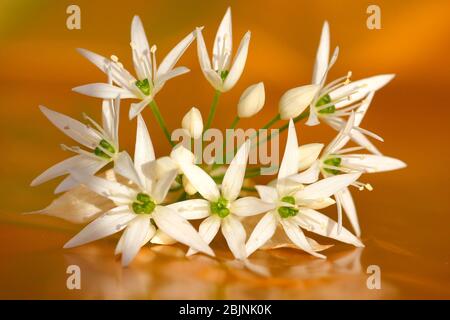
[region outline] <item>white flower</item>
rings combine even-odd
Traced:
[[[213,251],[202,239],[189,222],[167,206],[162,205],[171,185],[177,174],[177,170],[172,170],[158,180],[144,174],[142,170],[142,165],[147,162],[155,160],[152,144],[146,128],[141,116],[139,114],[137,135],[134,159],[134,163],[126,152],[121,153],[116,161],[116,172],[134,183],[135,188],[117,182],[73,172],[74,178],[85,185],[94,192],[108,198],[114,202],[115,207],[92,222],[66,244],[65,248],[75,247],[110,235],[125,229],[116,248],[116,254],[122,253],[122,264],[125,266],[129,264],[138,252],[141,247],[151,240],[154,244],[163,241],[166,236],[207,254],[214,255]],[[154,237],[158,237],[156,241],[152,241]]]
[[[131,104],[129,115],[132,119],[143,110],[154,98],[158,91],[162,89],[166,81],[190,71],[185,67],[173,68],[177,62],[195,38],[195,32],[190,33],[182,40],[170,51],[159,65],[157,65],[156,58],[156,46],[154,45],[150,48],[141,20],[138,16],[134,16],[131,28],[131,42],[132,54],[136,77],[130,74],[123,66],[114,55],[109,59],[97,54],[84,49],[77,50],[89,60],[110,77],[115,85],[102,83],[95,83],[77,87],[72,90],[90,96],[107,99],[114,98],[119,94],[122,99],[131,98],[142,100],[140,102]]]
[[[322,236],[333,238],[342,242],[352,244],[359,247],[364,245],[345,228],[339,233],[337,223],[315,210],[326,207],[334,203],[329,197],[339,190],[347,186],[359,177],[361,173],[339,175],[322,180],[304,187],[301,183],[294,182],[289,178],[297,173],[299,160],[299,148],[295,128],[292,120],[290,120],[287,144],[277,178],[276,187],[262,186],[256,186],[259,196],[264,202],[273,204],[271,210],[265,214],[255,227],[246,244],[246,249],[248,256],[262,246],[274,235],[277,225],[281,225],[288,238],[299,248],[319,258],[326,258],[321,254],[317,253],[302,231],[304,229]]]
[[[242,94],[239,101],[238,106],[238,116],[241,118],[246,118],[251,117],[258,113],[263,107],[265,102],[265,91],[263,82],[259,82],[259,83],[249,86]]]
[[[43,183],[60,176],[69,174],[69,171],[76,171],[88,175],[93,175],[117,157],[119,150],[118,129],[119,121],[120,98],[113,100],[104,100],[102,107],[102,127],[88,116],[84,115],[91,125],[87,125],[67,116],[40,105],[40,109],[49,120],[66,135],[90,150],[88,151],[78,146],[69,147],[62,144],[63,149],[77,153],[77,155],[56,164],[45,171],[31,182],[31,186],[36,186]],[[79,184],[69,175],[55,188],[55,193],[65,192]]]
[[[360,120],[355,122],[355,127],[351,134],[352,139],[357,143],[365,147],[373,153],[379,153],[375,146],[363,135],[367,134],[377,139],[383,141],[379,137],[370,133],[358,127],[369,105],[364,106],[364,100],[369,94],[382,88],[394,78],[394,74],[386,74],[374,76],[353,82],[350,82],[351,72],[344,76],[325,85],[328,72],[337,60],[339,49],[336,48],[329,62],[330,40],[329,24],[326,21],[323,26],[320,43],[317,52],[313,75],[312,83],[321,86],[310,105],[309,118],[306,125],[316,125],[322,120],[333,128],[338,131],[344,127],[346,122],[342,117],[349,116],[351,111],[354,110],[362,115]]]
[[[200,138],[203,132],[203,122],[201,112],[196,108],[194,107],[190,109],[190,111],[183,117],[182,122],[182,126],[188,133],[191,138],[196,139]]]
[[[248,140],[245,144],[240,147],[236,155],[232,161],[225,174],[221,187],[219,188],[211,177],[199,167],[185,162],[181,164],[182,170],[184,174],[204,199],[200,199],[188,200],[169,205],[169,207],[177,211],[179,214],[187,219],[201,219],[207,217],[200,225],[199,232],[206,243],[210,243],[214,239],[220,228],[234,257],[241,260],[246,258],[245,244],[246,236],[246,232],[239,218],[266,212],[272,206],[255,197],[246,197],[238,199],[244,179],[250,145]],[[188,255],[196,253],[195,248],[190,248]]]
[[[326,147],[318,161],[319,166],[313,166],[325,177],[329,177],[346,173],[371,173],[388,171],[400,169],[407,166],[403,161],[393,158],[380,155],[364,154],[357,154],[352,152],[361,150],[363,147],[354,147],[344,148],[350,139],[349,135],[352,129],[356,114],[350,116],[347,124],[330,144]],[[342,208],[343,208],[357,236],[361,236],[361,232],[355,207],[352,197],[348,188],[344,188],[335,193],[335,197],[338,209],[338,224],[342,225]],[[351,184],[361,190],[365,189],[372,190],[372,185],[356,181]]]
[[[232,32],[231,9],[228,8],[218,29],[214,43],[212,59],[212,66],[208,54],[202,33],[200,28],[197,28],[197,47],[200,65],[203,72],[206,78],[215,89],[221,92],[225,92],[231,89],[238,81],[244,69],[247,57],[248,49],[251,34],[249,30],[243,37],[233,62],[231,62],[232,48]]]
[[[279,113],[281,119],[285,120],[299,116],[310,104],[316,95],[320,87],[317,85],[311,84],[313,85],[306,85],[291,89],[284,93],[279,102]]]

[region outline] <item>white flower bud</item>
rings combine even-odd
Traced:
[[[314,97],[317,93],[320,87],[319,85],[306,85],[300,87],[294,88],[287,91],[281,98],[279,104],[279,111],[281,119],[285,120],[299,116],[308,106],[312,101]]]
[[[183,187],[187,194],[192,195],[193,195],[198,192],[197,191],[187,178],[183,175],[182,181]]]
[[[238,116],[241,118],[246,118],[251,117],[260,111],[264,105],[265,101],[265,91],[263,82],[259,82],[259,83],[249,86],[242,94],[239,101],[238,106]]]
[[[182,126],[189,134],[192,138],[197,139],[201,137],[203,130],[203,122],[202,117],[200,111],[196,108],[194,107],[190,109],[190,111],[183,117],[182,122]]]
[[[310,144],[306,144],[299,147],[299,171],[302,171],[310,167],[317,159],[320,153],[324,146],[323,144],[319,143],[312,143]]]

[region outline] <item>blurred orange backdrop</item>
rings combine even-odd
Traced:
[[[355,194],[367,249],[362,254],[363,267],[374,263],[384,267],[398,293],[380,297],[410,298],[449,297],[450,263],[448,167],[446,163],[450,156],[448,147],[450,110],[446,102],[449,85],[450,25],[450,1],[375,1],[381,8],[382,30],[369,30],[366,25],[368,1],[138,1],[50,1],[0,0],[0,119],[2,153],[1,157],[0,214],[0,296],[4,298],[17,297],[72,297],[50,290],[51,280],[42,280],[50,274],[44,270],[45,261],[24,258],[28,254],[62,254],[60,249],[71,234],[57,235],[18,225],[22,223],[46,221],[40,217],[21,217],[19,213],[43,208],[53,199],[54,181],[35,188],[28,187],[31,180],[48,167],[67,156],[58,143],[71,143],[38,110],[39,103],[79,119],[82,111],[99,118],[101,101],[72,93],[71,88],[82,84],[105,81],[105,76],[74,50],[79,46],[107,56],[115,53],[128,68],[132,66],[129,47],[131,18],[137,13],[142,18],[150,42],[157,44],[159,59],[188,32],[203,24],[207,47],[211,48],[217,27],[227,7],[232,6],[234,43],[235,49],[246,30],[252,30],[252,36],[246,68],[236,87],[222,96],[214,126],[225,128],[233,119],[240,94],[250,84],[263,81],[266,89],[266,104],[259,116],[240,122],[243,127],[256,127],[265,123],[276,113],[278,99],[286,90],[309,82],[323,20],[330,21],[332,46],[340,45],[340,56],[329,77],[336,78],[352,70],[354,79],[384,73],[396,73],[394,81],[377,93],[364,123],[364,127],[383,136],[386,142],[378,145],[385,154],[404,160],[409,166],[404,170],[367,177],[376,190]],[[205,119],[214,91],[200,72],[194,43],[178,63],[190,68],[191,72],[168,82],[156,99],[170,128],[179,128],[182,116],[193,106],[198,106]],[[325,125],[312,128],[297,124],[300,143],[328,142],[336,133]],[[158,157],[167,154],[169,147],[148,109],[144,113]],[[128,104],[122,103],[121,144],[131,152],[134,141],[134,123],[127,120]],[[66,25],[66,7],[73,3],[81,7],[81,30],[67,30]],[[40,271],[18,283],[24,272],[31,272],[31,261],[35,261]],[[298,298],[305,297],[295,292],[290,296],[275,295],[270,297]],[[61,260],[52,255],[55,269]],[[334,297],[352,297],[338,291]],[[94,294],[90,297],[112,297]],[[58,273],[64,278],[65,269]],[[262,297],[250,294],[246,297]]]

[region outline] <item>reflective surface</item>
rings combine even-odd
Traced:
[[[395,72],[397,78],[376,96],[363,125],[384,137],[386,142],[378,145],[384,153],[405,160],[409,167],[403,171],[368,176],[364,179],[375,187],[373,192],[353,191],[360,217],[366,247],[361,252],[341,243],[326,251],[329,260],[321,261],[294,250],[260,251],[251,256],[247,264],[232,262],[220,239],[213,244],[219,258],[214,260],[201,255],[184,258],[185,247],[145,247],[128,269],[122,269],[113,254],[116,239],[106,239],[77,249],[63,250],[62,245],[81,228],[49,217],[23,216],[19,213],[40,209],[50,203],[57,180],[32,189],[29,182],[50,165],[67,157],[67,153],[59,149],[59,143],[72,143],[48,122],[37,108],[40,103],[80,119],[82,110],[97,119],[100,114],[100,101],[71,93],[71,88],[81,84],[103,81],[104,76],[75,52],[75,47],[85,47],[105,55],[117,54],[126,66],[131,66],[129,47],[129,28],[133,14],[140,13],[152,43],[157,42],[159,58],[195,26],[205,25],[205,39],[209,48],[227,4],[207,1],[182,4],[177,1],[134,1],[133,6],[105,1],[78,1],[82,11],[82,30],[70,31],[65,28],[65,2],[2,0],[0,5],[0,137],[2,149],[0,172],[0,298],[191,298],[271,298],[275,299],[366,298],[450,298],[450,207],[448,199],[449,119],[450,110],[446,105],[449,84],[448,66],[450,21],[446,18],[450,8],[449,1],[377,1],[382,11],[382,30],[372,31],[365,27],[367,1],[273,2],[241,2],[232,5],[236,49],[240,37],[248,28],[253,32],[248,62],[242,78],[234,89],[221,97],[215,127],[224,128],[231,123],[240,94],[250,84],[264,80],[267,96],[265,108],[258,116],[241,122],[242,127],[261,126],[274,116],[280,95],[288,89],[309,82],[322,21],[330,20],[333,45],[340,45],[341,54],[329,77],[336,78],[352,70],[355,79],[380,73]],[[199,71],[195,48],[189,48],[181,62],[193,71],[168,83],[156,97],[170,128],[178,128],[183,114],[196,105],[205,117],[214,92]],[[310,128],[298,124],[300,143],[329,142],[336,132],[325,126]],[[122,107],[121,146],[129,151],[133,150],[135,123],[127,120],[129,101]],[[166,155],[169,148],[148,109],[144,113],[158,156]],[[82,289],[70,291],[66,286],[66,267],[73,264],[79,265],[82,273]],[[380,266],[382,285],[381,290],[369,290],[366,285],[369,265]],[[336,219],[336,212],[331,209],[325,212]]]

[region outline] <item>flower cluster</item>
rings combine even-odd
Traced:
[[[244,70],[250,41],[250,32],[245,33],[233,58],[231,12],[229,8],[218,28],[210,60],[201,28],[197,28],[180,41],[158,65],[156,58],[156,45],[149,45],[141,20],[135,15],[131,27],[131,51],[135,76],[125,68],[115,55],[108,58],[84,49],[78,51],[107,75],[107,82],[84,85],[74,88],[76,92],[102,99],[102,118],[101,125],[86,115],[84,123],[42,106],[40,111],[57,127],[80,145],[61,147],[76,154],[53,166],[33,180],[31,185],[35,186],[61,176],[66,177],[56,188],[55,193],[65,192],[48,207],[37,212],[61,217],[73,222],[90,222],[82,230],[65,244],[65,249],[77,246],[123,231],[114,253],[122,255],[122,265],[127,266],[146,243],[168,245],[180,242],[188,247],[187,256],[200,252],[214,257],[210,244],[220,231],[223,235],[231,252],[236,259],[244,260],[259,248],[294,247],[319,258],[326,258],[320,252],[329,247],[309,238],[303,230],[359,247],[363,246],[358,218],[349,187],[372,190],[371,185],[360,181],[361,176],[369,173],[399,169],[406,165],[399,160],[383,156],[368,138],[383,139],[360,126],[375,93],[392,79],[393,75],[380,75],[350,82],[351,73],[327,83],[327,77],[338,56],[338,48],[330,55],[330,36],[328,23],[324,23],[311,83],[288,90],[281,98],[277,114],[264,128],[273,128],[277,122],[288,120],[277,132],[287,131],[287,141],[276,178],[267,185],[248,186],[250,177],[258,176],[258,168],[248,166],[250,150],[255,146],[255,139],[248,139],[238,147],[229,166],[216,163],[199,164],[193,152],[181,145],[175,145],[154,98],[168,80],[190,71],[185,67],[176,67],[177,61],[195,40],[201,70],[216,92],[205,126],[200,110],[193,108],[180,120],[181,128],[194,140],[199,140],[212,124],[220,96],[234,87]],[[241,118],[253,117],[265,105],[265,86],[261,82],[250,86],[243,92],[237,106],[237,114],[230,128],[235,128]],[[327,146],[317,143],[299,146],[295,123],[307,118],[306,125],[312,126],[324,122],[339,132]],[[129,119],[137,119],[135,150],[133,159],[119,144],[119,123],[120,105],[122,99],[134,99],[129,108]],[[173,148],[170,155],[157,158],[144,120],[141,113],[146,106],[150,107],[159,125]],[[317,211],[335,204],[338,212],[337,222]],[[355,234],[343,227],[343,212],[347,216]],[[202,220],[197,231],[190,220]],[[346,147],[352,140],[357,146]],[[366,149],[369,153],[354,153]],[[102,170],[109,165],[113,169]]]

